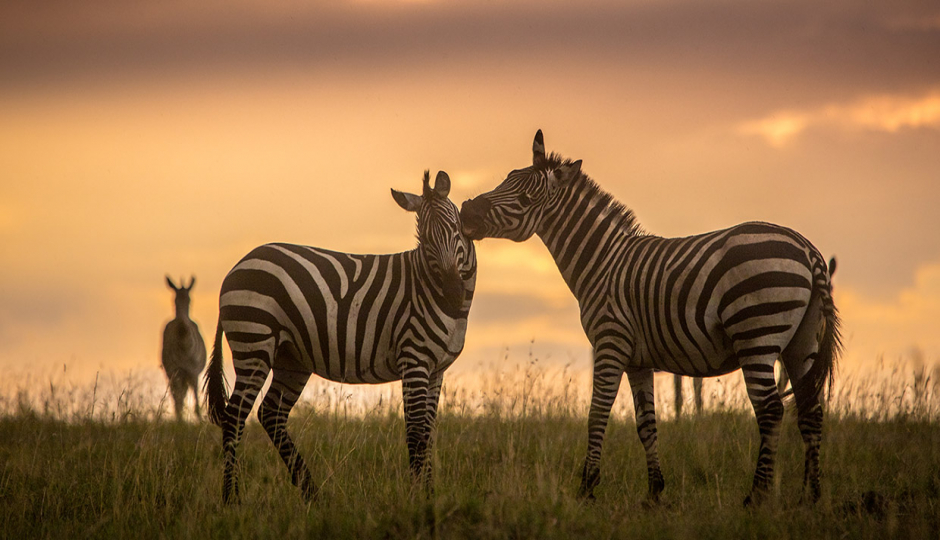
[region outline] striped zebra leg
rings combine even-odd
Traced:
[[[406,426],[406,439],[409,455],[409,464],[412,475],[415,480],[420,480],[426,471],[425,467],[428,442],[428,437],[426,433],[426,426],[428,411],[429,381],[429,370],[427,361],[410,360],[406,361],[402,379],[404,414]]]
[[[790,380],[796,399],[798,411],[798,426],[806,448],[802,499],[814,502],[820,498],[820,482],[819,457],[824,413],[822,402],[824,394],[824,381],[818,380],[821,366],[831,365],[836,330],[832,327],[838,323],[823,319],[820,300],[814,299],[790,343],[783,351],[784,373],[792,374]]]
[[[310,376],[308,372],[274,369],[270,387],[265,396],[258,411],[258,418],[288,469],[293,484],[301,489],[304,499],[309,502],[316,498],[317,488],[313,482],[309,471],[302,457],[297,450],[287,430],[287,422],[289,414],[299,397]]]
[[[223,488],[223,503],[238,503],[240,499],[237,457],[236,453],[243,431],[246,420],[269,373],[270,369],[266,360],[242,357],[234,351],[236,379],[231,396],[225,409],[226,413],[222,423],[222,442],[224,461]]]
[[[432,453],[436,429],[436,418],[443,378],[443,373],[438,373],[430,378],[429,382],[424,427],[425,453],[425,485],[428,495],[433,494],[433,460]]]
[[[599,354],[595,362],[593,376],[593,390],[588,422],[588,447],[582,474],[582,479],[578,495],[580,499],[595,500],[593,491],[600,481],[600,464],[603,444],[611,409],[617,397],[623,373],[622,364],[609,358],[604,358]]]
[[[742,371],[746,384],[748,396],[754,409],[761,439],[759,454],[751,492],[744,501],[745,506],[761,503],[766,497],[773,483],[774,466],[780,429],[784,411],[783,405],[777,389],[774,377],[774,366],[778,353],[774,352],[752,356],[743,360]]]
[[[651,502],[656,502],[664,488],[664,480],[659,463],[654,392],[654,373],[652,369],[627,370],[627,377],[630,383],[634,401],[637,433],[645,449],[648,473],[648,497]]]

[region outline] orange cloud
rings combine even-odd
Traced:
[[[849,130],[867,130],[894,133],[904,128],[940,128],[940,89],[920,98],[892,95],[870,96],[848,104],[833,104],[807,111],[778,111],[767,117],[745,122],[738,126],[737,132],[744,135],[763,137],[771,146],[778,148],[783,147],[811,127],[836,127]]]
[[[916,271],[913,285],[903,289],[892,298],[881,300],[869,297],[857,290],[836,286],[836,301],[842,314],[845,325],[846,358],[852,364],[872,364],[882,355],[889,360],[905,357],[915,348],[923,351],[927,362],[940,362],[940,335],[937,331],[940,318],[940,261],[920,266]]]

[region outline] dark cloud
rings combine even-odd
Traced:
[[[27,87],[115,81],[141,77],[200,77],[220,72],[249,74],[281,69],[318,70],[439,70],[446,67],[467,75],[506,66],[541,72],[546,81],[590,72],[579,68],[675,73],[685,80],[716,76],[748,79],[756,84],[823,87],[857,85],[886,89],[938,83],[940,79],[940,6],[930,1],[897,2],[884,7],[848,1],[826,2],[677,1],[673,2],[505,3],[357,4],[304,6],[186,2],[115,3],[99,0],[99,4],[64,2],[6,2],[0,26],[0,86]]]

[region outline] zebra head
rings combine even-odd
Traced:
[[[563,160],[555,154],[546,156],[542,132],[538,129],[533,144],[533,162],[531,166],[511,171],[503,182],[491,191],[464,202],[461,211],[464,234],[475,240],[490,237],[523,241],[529,238],[538,230],[545,209],[550,207],[559,198],[562,191],[581,175],[581,161]]]
[[[472,241],[461,233],[461,221],[457,207],[448,197],[451,185],[449,176],[441,170],[437,175],[433,189],[429,182],[429,171],[425,171],[423,181],[423,192],[420,196],[391,189],[393,198],[405,210],[417,213],[417,223],[418,251],[428,270],[432,287],[443,300],[443,306],[449,314],[457,314],[465,304],[465,281],[475,279],[476,262]]]
[[[194,285],[196,277],[192,276],[189,285],[186,286],[183,278],[181,278],[179,287],[176,286],[168,274],[166,280],[167,285],[176,293],[175,302],[177,317],[188,317],[191,301],[190,292]]]

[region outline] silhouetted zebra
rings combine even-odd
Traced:
[[[681,415],[684,407],[684,403],[682,383],[683,376],[677,374],[673,376],[674,382],[674,406],[677,419]],[[703,382],[701,377],[692,377],[694,406],[696,414],[702,413],[703,408]],[[788,383],[788,377],[785,369],[781,369],[780,375],[777,384],[778,393],[783,397],[787,395],[785,391]],[[830,277],[834,272],[830,267]]]
[[[190,294],[195,282],[195,277],[192,277],[189,285],[184,287],[182,278],[179,287],[174,284],[170,277],[166,275],[166,283],[176,294],[175,298],[176,316],[165,327],[163,335],[162,354],[162,365],[168,380],[170,391],[174,401],[175,411],[178,420],[182,419],[186,394],[190,388],[193,392],[196,416],[201,418],[198,390],[198,382],[199,376],[206,364],[206,347],[197,324],[189,316],[191,299]]]
[[[683,376],[676,374],[673,376],[674,388],[674,405],[676,417],[681,417],[684,403],[682,383]],[[694,406],[696,414],[701,413],[703,406],[702,381],[702,377],[692,377]]]
[[[238,500],[236,451],[245,421],[270,371],[273,379],[258,411],[259,419],[290,472],[291,478],[309,501],[318,491],[304,462],[286,430],[287,417],[312,373],[336,382],[362,384],[402,381],[406,435],[411,470],[416,479],[424,474],[428,489],[431,481],[430,461],[425,459],[430,447],[443,375],[462,350],[475,283],[476,263],[473,242],[462,235],[457,207],[447,198],[451,182],[444,172],[438,173],[433,190],[426,171],[422,196],[391,190],[395,201],[406,210],[417,213],[418,246],[412,251],[385,255],[345,254],[318,248],[279,243],[263,245],[251,251],[226,276],[221,286],[220,315],[210,366],[205,379],[210,419],[223,428],[224,473],[223,500]],[[232,351],[236,378],[230,401],[226,398],[222,364],[222,336],[224,331]]]
[[[819,498],[819,451],[823,413],[821,401],[840,351],[839,320],[831,296],[830,277],[823,257],[805,238],[790,229],[766,223],[752,222],[705,234],[681,238],[662,238],[642,233],[632,213],[581,172],[581,162],[546,154],[541,131],[537,132],[533,146],[533,166],[512,171],[498,187],[462,204],[463,231],[471,238],[500,237],[522,242],[536,233],[547,246],[571,291],[579,301],[582,325],[594,349],[593,394],[589,416],[588,447],[579,494],[590,499],[599,480],[601,449],[610,412],[625,371],[633,392],[638,433],[646,451],[650,498],[656,500],[664,486],[658,457],[653,392],[653,368],[689,376],[716,376],[741,368],[758,421],[761,444],[752,490],[745,503],[759,502],[771,485],[783,406],[774,381],[774,363],[781,355],[795,392],[798,409],[798,425],[806,445],[804,486],[813,500]]]

